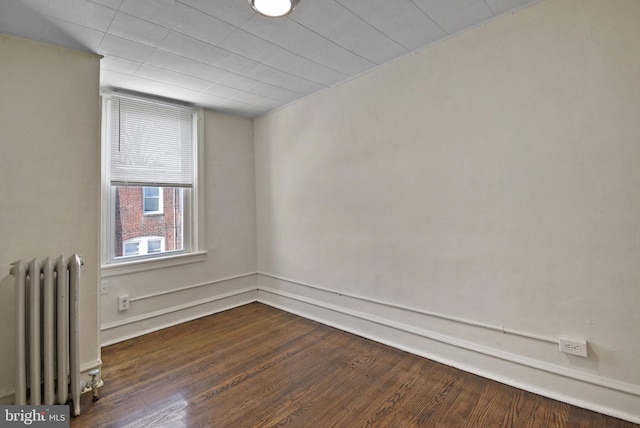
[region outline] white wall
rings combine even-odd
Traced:
[[[100,346],[256,300],[257,296],[256,222],[253,129],[253,121],[205,110],[203,117],[203,146],[200,219],[204,228],[200,248],[205,254],[198,262],[159,269],[119,274],[100,272],[100,142],[99,57],[7,36],[0,35],[0,142],[2,149],[0,162],[0,321],[5,327],[0,332],[0,343],[13,344],[14,308],[13,279],[9,274],[10,264],[18,259],[78,252],[85,260],[81,297],[81,362],[84,372],[100,365]],[[0,349],[0,402],[13,402],[14,347],[2,345]],[[125,312],[117,312],[117,297],[123,294],[131,296],[131,308]],[[101,278],[107,281],[108,295],[98,295],[98,284]]]
[[[171,267],[115,275],[105,269],[102,273],[102,281],[108,281],[108,294],[101,295],[102,311],[101,325],[103,345],[111,343],[229,308],[255,301],[257,296],[256,225],[253,125],[252,120],[209,111],[204,111],[204,154],[202,164],[204,172],[204,182],[202,188],[204,207],[201,211],[201,223],[204,228],[204,239],[201,249],[207,252],[202,261]],[[131,300],[130,310],[124,312],[117,312],[117,298],[121,295],[129,295]]]
[[[548,0],[431,47],[395,63],[255,120],[258,240],[259,300],[501,381],[640,423],[640,343],[636,331],[640,321],[640,197],[640,119],[640,1]],[[555,342],[560,335],[589,340],[588,359],[560,354]]]
[[[14,333],[15,321],[13,279],[9,274],[10,264],[19,259],[62,255],[81,254],[84,260],[80,302],[81,367],[86,371],[100,364],[97,287],[99,259],[98,255],[100,190],[99,179],[99,57],[92,54],[82,53],[0,34],[0,304],[0,402],[12,402],[14,387]]]

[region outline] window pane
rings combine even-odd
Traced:
[[[160,240],[149,240],[148,243],[148,253],[152,253],[161,252],[162,241]]]
[[[134,242],[130,243],[125,243],[124,253],[128,256],[132,255],[136,255],[139,254],[139,242]]]
[[[113,211],[114,226],[112,238],[115,258],[173,251],[179,251],[184,249],[183,206],[184,192],[189,191],[181,188],[166,188],[130,186],[114,186],[115,200],[113,204]],[[129,250],[129,240],[143,243],[138,248]],[[144,215],[149,212],[153,212],[153,215]],[[155,193],[155,197],[151,196]]]
[[[145,213],[159,213],[163,211],[162,202],[162,188],[156,187],[143,187],[143,208]]]
[[[159,187],[144,187],[144,196],[145,198],[152,197],[159,197],[159,193],[160,189]]]
[[[159,198],[155,197],[157,198],[144,198],[144,211],[147,212],[155,212],[159,211]]]

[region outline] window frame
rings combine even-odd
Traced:
[[[206,252],[200,247],[203,241],[204,229],[200,221],[203,213],[204,199],[200,184],[203,180],[202,160],[203,112],[201,108],[146,95],[106,91],[101,92],[102,101],[101,152],[102,199],[101,210],[101,265],[104,276],[114,275],[201,261],[206,258]],[[183,203],[182,207],[183,223],[183,249],[131,256],[114,257],[116,253],[115,220],[116,186],[112,185],[109,171],[110,167],[111,101],[113,96],[121,96],[175,105],[191,107],[193,111],[193,186],[183,188]],[[162,212],[144,213],[144,204],[142,208],[143,215],[154,215]],[[165,192],[162,188],[161,195]]]

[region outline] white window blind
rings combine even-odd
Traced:
[[[192,108],[147,100],[112,95],[111,105],[110,181],[112,185],[180,187],[193,187],[193,132],[194,114]]]

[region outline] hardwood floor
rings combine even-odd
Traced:
[[[257,303],[244,306],[104,348],[102,352],[104,386],[100,391],[101,399],[93,404],[90,393],[83,396],[81,417],[72,418],[71,427],[256,427],[279,426],[304,427],[591,427],[640,427],[634,424],[565,404],[495,382]]]

